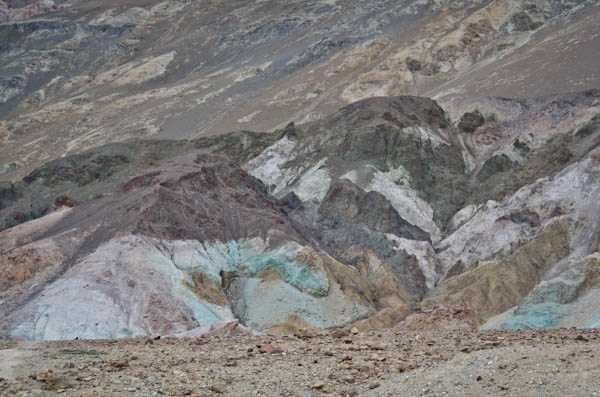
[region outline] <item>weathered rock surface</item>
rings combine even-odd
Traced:
[[[2,335],[32,339],[110,338],[144,334],[179,334],[220,321],[232,321],[236,318],[254,329],[263,330],[289,324],[305,325],[319,328],[338,327],[375,315],[380,310],[402,307],[407,310],[414,299],[410,293],[399,293],[396,287],[400,284],[389,267],[384,275],[367,263],[359,269],[336,261],[320,248],[298,223],[288,217],[262,183],[225,157],[193,153],[168,161],[124,181],[113,195],[73,208],[56,211],[41,218],[1,232],[3,281],[1,293],[3,322]],[[378,287],[395,281],[387,290]]]
[[[426,240],[430,237],[417,227],[405,221],[382,194],[372,191],[367,193],[347,179],[337,179],[332,183],[319,208],[319,215],[332,223],[332,227],[346,227],[364,224],[367,228],[384,233],[389,233],[413,240]]]
[[[600,311],[595,303],[598,298],[599,289],[598,276],[600,265],[598,252],[579,260],[569,263],[567,267],[558,277],[543,281],[532,290],[528,295],[515,309],[491,319],[486,325],[486,328],[541,328],[578,326],[599,328]]]
[[[480,326],[486,328],[599,326],[597,264],[600,236],[600,99],[598,65],[600,6],[594,0],[357,1],[153,1],[116,2],[0,0],[0,318],[0,335],[38,339],[95,338],[153,334],[196,335],[225,324],[278,333],[345,327],[357,332],[388,327],[399,322],[413,328]],[[213,391],[228,392],[221,381],[213,382]],[[327,390],[327,382],[319,380],[314,390]]]
[[[598,168],[600,93],[593,91],[526,100],[463,98],[445,103],[447,112],[434,101],[419,97],[374,98],[349,105],[318,121],[300,125],[291,124],[272,133],[235,132],[223,136],[179,141],[133,141],[103,146],[84,153],[55,160],[31,172],[23,180],[1,184],[3,229],[1,233],[3,334],[36,339],[116,337],[151,333],[170,334],[202,332],[218,321],[238,321],[252,329],[288,333],[300,328],[355,327],[360,330],[386,328],[405,319],[415,308],[434,315],[432,320],[413,320],[434,327],[442,325],[429,305],[463,304],[477,326],[501,327],[574,325],[592,326],[598,314],[585,308],[596,299],[593,277],[583,283],[591,287],[559,300],[544,283],[560,288],[561,279],[572,280],[573,267],[584,273],[582,261],[597,252],[600,225]],[[472,132],[463,132],[458,126],[465,115],[478,109],[485,122]],[[507,158],[509,167],[498,166],[497,158]]]
[[[447,304],[460,303],[476,309],[475,318],[478,324],[493,315],[504,311],[519,303],[541,280],[543,275],[549,271],[552,266],[568,256],[570,252],[568,233],[568,226],[567,222],[556,221],[550,225],[536,237],[519,248],[501,263],[489,263],[480,265],[474,269],[445,280],[435,292],[436,296],[424,301],[422,305],[427,306],[430,300]]]
[[[436,329],[459,330],[471,330],[475,329],[475,325],[474,312],[470,307],[461,305],[450,305],[448,306],[431,306],[422,310],[418,310],[410,315],[398,325],[399,328],[413,330],[427,330]]]
[[[0,23],[4,23],[13,20],[27,19],[35,17],[41,14],[52,12],[65,8],[69,4],[64,4],[66,0],[5,0],[0,2]]]
[[[600,16],[600,7],[592,0],[522,2],[513,0],[373,1],[254,1],[220,2],[140,0],[126,3],[77,1],[20,1],[0,1],[0,21],[27,16],[57,8],[39,19],[13,20],[0,24],[0,179],[17,180],[49,161],[105,144],[136,138],[192,138],[243,129],[267,131],[287,125],[320,119],[346,104],[375,96],[424,95],[446,100],[459,96],[481,95],[525,98],[600,87],[596,70],[599,39],[595,32]]]

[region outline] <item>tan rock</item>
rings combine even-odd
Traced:
[[[463,305],[452,305],[448,306],[433,306],[422,309],[417,309],[417,311],[410,315],[403,321],[398,326],[404,329],[420,330],[441,329],[460,329],[471,330],[475,328],[475,324],[474,313],[472,309]]]
[[[346,337],[349,335],[348,331],[337,329],[339,330],[336,330],[331,333],[332,337],[338,339]]]
[[[226,386],[224,383],[220,382],[216,382],[211,385],[209,389],[213,392],[215,393],[222,394],[226,392]]]
[[[272,354],[274,352],[274,348],[270,344],[266,344],[259,347],[259,352],[262,353]]]
[[[326,385],[325,382],[319,380],[315,382],[314,382],[312,386],[311,385],[312,389],[319,390],[323,389],[325,386]]]
[[[543,274],[559,261],[570,253],[569,238],[569,225],[567,220],[561,219],[549,225],[534,239],[524,244],[504,261],[497,263],[488,263],[447,280],[440,286],[439,295],[423,301],[420,306],[427,307],[436,304],[462,304],[474,309],[476,325],[481,324],[491,317],[505,311],[521,302],[527,295],[539,282]]]
[[[41,371],[36,374],[32,376],[35,380],[42,382],[43,382],[51,378],[53,375],[54,374],[52,370],[51,369],[48,369]]]

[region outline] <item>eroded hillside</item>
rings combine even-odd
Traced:
[[[488,327],[597,326],[597,270],[599,215],[597,198],[599,193],[600,93],[593,91],[524,100],[489,98],[458,98],[444,103],[446,111],[433,100],[417,97],[379,97],[356,102],[318,121],[285,127],[272,133],[239,132],[191,140],[150,141],[138,140],[104,146],[48,163],[18,181],[1,185],[3,230],[0,234],[3,265],[2,305],[3,335],[39,339],[118,337],[151,333],[172,334],[201,331],[217,321],[239,321],[257,330],[288,332],[301,328],[356,327],[360,329],[383,329],[401,321],[415,310],[435,305],[458,304],[473,310],[473,324]]]
[[[125,2],[107,1],[37,2],[9,0],[3,8],[16,15],[0,26],[0,177],[4,180],[17,180],[45,162],[104,144],[136,138],[194,138],[240,130],[270,131],[293,122],[300,123],[323,118],[344,105],[373,96],[426,95],[442,99],[478,95],[526,98],[599,87],[596,56],[600,38],[595,31],[600,17],[600,8],[593,0],[493,1],[380,0],[376,1],[157,1],[146,0]],[[19,19],[52,10],[33,19]]]

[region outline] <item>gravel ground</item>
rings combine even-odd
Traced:
[[[440,395],[589,396],[600,395],[600,330],[565,329],[546,331],[412,331],[391,329],[386,331],[354,334],[342,331],[325,334],[302,333],[291,336],[253,336],[242,334],[212,334],[186,339],[166,338],[154,339],[142,338],[115,340],[47,342],[39,343],[18,341],[0,342],[0,396],[60,395],[79,396],[179,396],[183,395],[198,396],[220,395],[241,396],[309,396],[332,395],[403,396]]]

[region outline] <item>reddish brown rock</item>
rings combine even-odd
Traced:
[[[459,329],[470,330],[475,329],[475,322],[473,310],[466,306],[462,305],[454,305],[446,306],[434,305],[436,306],[427,307],[414,312],[397,326],[400,328],[415,330],[448,329]]]

